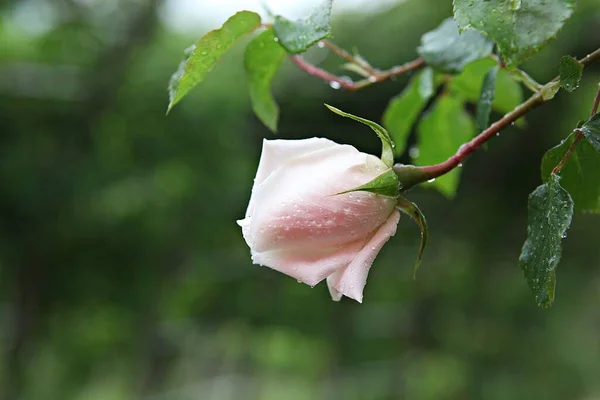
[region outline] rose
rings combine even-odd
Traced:
[[[313,286],[326,278],[332,298],[337,301],[344,295],[361,303],[369,269],[380,249],[395,232],[400,215],[395,208],[396,198],[360,191],[339,194],[354,189],[371,181],[389,169],[378,157],[360,152],[352,146],[338,144],[322,137],[302,140],[265,140],[245,219],[238,221],[251,252],[253,263],[269,267],[295,278],[300,282]]]

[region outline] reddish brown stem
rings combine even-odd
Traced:
[[[294,63],[301,69],[310,75],[320,78],[329,83],[335,87],[336,82],[340,87],[350,91],[356,90],[355,85],[351,80],[338,77],[320,68],[313,65],[306,61],[299,55],[295,55],[291,57],[291,58]]]
[[[553,169],[552,174],[558,174],[567,162],[570,156],[573,152],[580,141],[583,138],[583,134],[580,129],[576,129],[574,132],[576,136],[573,142],[567,151],[563,156],[561,160],[557,166]],[[600,88],[595,97],[593,105],[590,113],[590,117],[596,114],[600,105]]]
[[[527,100],[505,115],[469,142],[462,145],[455,154],[445,161],[439,164],[422,167],[417,167],[421,175],[420,182],[436,178],[449,172],[461,164],[466,158],[483,144],[500,132],[504,128],[510,125],[533,109],[547,101],[543,99],[541,91],[533,95]],[[600,59],[600,48],[578,61],[585,67]],[[560,79],[556,77],[552,82],[556,82]]]
[[[339,57],[349,62],[358,66],[371,75],[376,75],[380,72],[359,56],[354,56],[345,50],[339,47],[330,41],[326,40],[319,41],[319,46],[325,47],[335,54]]]
[[[401,75],[424,65],[424,60],[419,58],[401,65],[397,66],[385,71],[372,70],[373,74],[369,78],[354,82],[349,79],[339,77],[311,64],[298,55],[293,55],[292,60],[297,66],[310,75],[318,77],[331,84],[335,87],[337,85],[341,88],[351,91],[355,91],[379,82]]]

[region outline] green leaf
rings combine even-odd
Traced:
[[[419,165],[432,165],[444,161],[456,152],[460,146],[471,139],[475,134],[475,124],[471,116],[465,111],[463,102],[459,99],[444,94],[434,106],[432,111],[422,118],[417,128],[417,137],[419,149],[419,156],[415,158]],[[448,198],[452,198],[456,192],[460,176],[460,167],[424,185],[430,186],[438,190]]]
[[[540,186],[530,194],[528,204],[528,221],[527,238],[524,244],[519,260],[520,265],[525,275],[528,284],[533,293],[538,306],[549,307],[554,301],[556,281],[555,271],[561,256],[561,243],[571,222],[573,211],[573,201],[567,191],[561,187],[559,182],[560,178],[556,175],[552,174],[546,183]]]
[[[325,104],[326,107],[331,111],[341,116],[353,119],[366,125],[370,127],[377,135],[380,139],[382,143],[382,154],[381,159],[388,167],[392,167],[394,160],[393,150],[394,148],[394,143],[391,138],[388,132],[383,127],[372,121],[359,117],[353,115],[342,111],[332,106]]]
[[[573,0],[454,0],[454,16],[461,30],[471,28],[477,29],[497,44],[507,66],[513,68],[539,51],[541,47],[554,38],[565,22],[571,15],[573,11]]]
[[[437,28],[423,35],[421,39],[421,44],[417,49],[420,56],[424,58],[427,64],[442,72],[459,73],[469,62],[489,56],[493,49],[493,43],[478,32],[473,30],[466,31],[460,34],[456,23],[452,18],[448,18]]]
[[[395,97],[391,99],[383,115],[383,124],[390,134],[396,144],[395,151],[396,155],[401,155],[404,151],[406,147],[406,143],[412,127],[419,115],[433,95],[435,90],[442,81],[433,79],[433,72],[430,68],[426,68],[419,74],[413,77],[401,93]]]
[[[570,194],[574,202],[576,211],[600,213],[600,173],[600,156],[584,137],[577,145],[566,163],[560,171],[561,180],[561,184]],[[547,151],[542,160],[541,167],[541,173],[543,182],[547,181],[552,171],[559,163],[575,139],[576,135],[572,133],[557,146]]]
[[[259,119],[270,129],[276,133],[279,114],[279,109],[271,93],[271,83],[281,64],[286,54],[285,50],[274,39],[275,37],[272,29],[267,29],[250,42],[245,50],[244,63],[250,96],[253,110]]]
[[[583,65],[579,61],[574,58],[570,56],[562,56],[559,66],[559,73],[560,83],[561,87],[570,92],[573,91],[579,87],[580,81],[583,71]]]
[[[421,234],[421,244],[418,256],[414,268],[413,273],[413,277],[416,278],[416,274],[419,266],[420,266],[425,248],[427,243],[428,237],[428,228],[426,220],[424,215],[418,207],[417,205],[400,195],[397,202],[397,208],[404,213],[411,217],[417,224],[420,230]]]
[[[274,20],[274,27],[275,33],[281,44],[289,53],[296,54],[304,52],[311,46],[320,40],[331,36],[330,16],[333,0],[325,0],[316,8],[308,18],[296,21],[291,21],[281,16],[276,16]]]
[[[482,88],[485,75],[490,69],[498,65],[491,59],[487,58],[473,62],[466,66],[462,73],[452,79],[448,86],[451,93],[462,96],[468,101],[474,103],[478,102]],[[512,110],[523,101],[523,93],[519,84],[511,75],[508,71],[502,69],[498,71],[496,81],[496,89],[492,108],[498,112],[502,113],[506,113]]]
[[[581,126],[580,130],[589,142],[596,150],[596,151],[600,152],[600,111],[594,115]]]
[[[358,187],[336,194],[336,195],[360,191],[364,191],[384,196],[396,198],[399,196],[399,183],[397,175],[390,169],[367,183]]]
[[[540,90],[543,100],[547,101],[553,98],[560,89],[560,82],[558,81],[551,81],[544,85]]]
[[[488,128],[490,116],[492,110],[492,106],[495,94],[497,73],[500,67],[496,66],[490,69],[486,74],[484,78],[476,110],[476,115],[477,131],[481,132]]]
[[[169,98],[170,100],[167,113],[195,86],[199,83],[203,81],[208,72],[212,69],[222,56],[243,36],[251,32],[260,27],[261,21],[260,16],[253,12],[245,11],[241,11],[232,16],[225,22],[221,28],[209,32],[199,39],[197,43],[186,52],[184,60],[180,64],[178,70],[173,74],[169,83]]]
[[[437,83],[434,80],[434,73],[432,67],[425,67],[420,75],[419,82],[419,86],[418,90],[421,100],[429,100],[433,95],[436,88],[441,82],[439,79]]]

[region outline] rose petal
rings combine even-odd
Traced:
[[[304,248],[314,249],[336,247],[367,237],[378,227],[385,222],[395,206],[395,199],[364,192],[336,194],[367,183],[387,168],[378,158],[360,152],[351,146],[337,145],[336,147],[314,152],[286,163],[285,168],[281,168],[272,174],[255,190],[254,201],[261,206],[248,216],[251,220],[241,222],[246,240],[252,243],[251,247],[258,252]]]
[[[387,220],[359,252],[350,264],[340,272],[336,273],[332,278],[327,280],[333,300],[337,300],[338,296],[336,292],[362,303],[363,294],[363,290],[367,280],[367,276],[371,266],[377,255],[385,243],[395,234],[400,215],[399,210],[394,210]]]
[[[326,138],[308,138],[310,139],[298,140],[263,140],[263,146],[255,180],[254,186],[260,185],[270,174],[276,170],[286,162],[294,158],[298,158],[310,153],[327,148],[336,146],[338,144]]]
[[[269,267],[283,273],[311,286],[315,285],[336,271],[341,269],[351,263],[365,243],[364,241],[357,241],[341,248],[336,248],[318,251],[299,250],[291,251],[275,251],[259,253],[253,253],[252,258],[254,263]]]
[[[340,279],[344,269],[340,269],[327,277],[327,285],[331,296],[333,301],[340,301],[343,295],[343,294],[333,287],[334,284]]]

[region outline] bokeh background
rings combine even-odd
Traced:
[[[248,249],[235,222],[245,211],[263,138],[274,137],[251,113],[241,63],[243,44],[226,57],[202,84],[166,117],[167,82],[187,46],[205,32],[220,25],[243,2],[119,0],[24,0],[0,2],[0,398],[7,400],[236,399],[418,399],[600,399],[600,275],[599,216],[577,215],[569,232],[558,273],[557,301],[549,310],[537,308],[516,262],[526,233],[526,196],[540,183],[540,157],[587,115],[600,74],[600,64],[586,70],[582,87],[574,93],[561,93],[554,101],[528,114],[525,129],[510,128],[466,162],[458,194],[452,201],[431,190],[415,188],[409,195],[427,215],[432,236],[417,281],[412,281],[412,267],[419,245],[418,229],[406,217],[371,269],[363,305],[347,299],[334,304],[323,284],[312,289],[274,271],[251,264]],[[403,89],[407,76],[354,93],[338,91],[286,63],[273,88],[282,111],[279,138],[324,136],[376,154],[379,145],[376,136],[357,123],[337,117],[323,108],[325,102],[378,121],[389,99]],[[360,2],[337,0],[334,10],[334,41],[349,50],[355,45],[372,64],[384,68],[413,59],[420,36],[451,15],[451,0],[371,1],[366,14]],[[523,67],[541,82],[553,78],[561,55],[583,56],[600,45],[600,5],[597,0],[579,0],[577,12],[556,40]],[[308,56],[340,74],[339,61],[317,49]],[[277,11],[278,2],[266,2]]]

